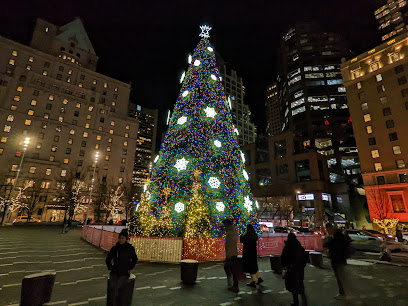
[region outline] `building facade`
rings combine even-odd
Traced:
[[[408,222],[408,173],[407,169],[408,153],[408,141],[405,134],[408,129],[408,85],[407,80],[408,74],[408,38],[404,33],[342,64],[342,72],[344,84],[347,89],[347,96],[360,158],[365,191],[367,198],[371,219],[397,218],[402,222]]]
[[[295,135],[297,149],[307,151],[312,150],[326,156],[330,172],[330,180],[334,183],[348,182],[355,185],[361,184],[361,178],[357,150],[353,134],[352,124],[347,104],[346,92],[341,76],[340,65],[342,56],[344,56],[346,49],[342,41],[338,35],[331,33],[325,33],[316,23],[298,23],[282,36],[280,54],[281,60],[279,92],[279,96],[282,113],[283,129],[292,131]]]
[[[0,36],[0,175],[3,198],[12,197],[11,189],[30,185],[32,190],[37,187],[41,197],[32,213],[34,217],[45,220],[62,220],[67,199],[60,196],[61,190],[68,184],[67,179],[81,178],[89,191],[95,174],[94,196],[98,184],[105,183],[109,186],[116,186],[130,181],[132,176],[138,131],[138,120],[128,116],[130,85],[96,72],[98,59],[81,21],[77,19],[61,27],[52,24],[38,18],[30,45],[27,46]],[[29,137],[29,142],[23,158],[22,141]],[[100,156],[95,163],[96,151]]]
[[[261,212],[264,207],[279,208],[279,203],[283,197],[288,198],[293,208],[293,214],[290,219],[296,221],[302,220],[303,226],[322,226],[325,220],[334,218],[333,208],[343,213],[347,213],[349,208],[347,184],[331,184],[329,176],[329,170],[327,164],[327,158],[323,155],[313,151],[306,152],[297,150],[295,136],[292,132],[288,131],[268,138],[264,141],[246,145],[242,149],[245,155],[246,170],[249,174],[251,190],[260,207]]]
[[[155,146],[156,142],[158,122],[158,109],[150,109],[139,105],[131,104],[130,116],[138,119],[139,125],[134,165],[132,182],[136,188],[136,200],[139,200],[147,180],[149,179],[153,161],[156,150]]]
[[[223,80],[222,82],[226,96],[231,98],[231,113],[234,125],[236,129],[238,143],[241,146],[255,141],[257,134],[256,128],[251,119],[251,113],[248,105],[244,103],[245,89],[242,78],[238,76],[236,71],[234,70],[217,54],[217,65]]]
[[[266,121],[266,132],[268,136],[276,135],[282,132],[281,106],[279,98],[279,89],[278,87],[279,81],[268,86],[267,89],[265,99]]]
[[[408,12],[407,4],[406,0],[387,0],[379,9],[375,10],[374,14],[377,21],[378,26],[378,30],[381,36],[381,40],[385,41],[401,34],[407,32]]]

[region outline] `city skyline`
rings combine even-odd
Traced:
[[[274,81],[279,40],[284,31],[298,21],[314,20],[320,23],[326,31],[339,33],[348,41],[350,54],[356,54],[380,42],[380,37],[376,30],[374,10],[383,4],[383,1],[361,1],[358,6],[350,1],[328,4],[322,1],[314,1],[308,4],[297,1],[289,4],[282,1],[249,5],[239,2],[225,2],[221,4],[209,2],[194,4],[180,1],[175,5],[161,2],[159,11],[153,4],[143,3],[135,4],[131,3],[117,4],[112,1],[101,1],[94,5],[90,3],[84,4],[74,1],[64,6],[51,6],[45,1],[28,2],[21,1],[9,5],[9,10],[0,13],[1,35],[19,42],[26,43],[34,26],[35,19],[39,17],[57,24],[64,24],[77,17],[81,18],[100,59],[98,71],[127,83],[132,82],[131,101],[149,107],[156,107],[163,110],[172,108],[180,87],[178,81],[181,74],[187,65],[187,55],[192,52],[194,45],[193,37],[199,37],[198,24],[209,23],[213,28],[211,36],[214,47],[234,69],[241,75],[246,86],[246,97],[244,101],[251,109],[255,123],[261,133],[264,129],[264,98],[266,87]],[[128,65],[120,67],[123,60],[129,61]]]

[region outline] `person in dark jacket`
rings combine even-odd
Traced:
[[[256,284],[258,285],[262,283],[263,281],[258,269],[257,260],[257,243],[258,237],[256,233],[252,224],[247,224],[246,230],[243,235],[240,236],[240,242],[243,243],[243,259],[244,271],[251,275],[251,282],[246,285],[251,287],[256,288]]]
[[[289,233],[282,252],[281,257],[282,266],[286,270],[285,277],[285,285],[286,289],[292,293],[294,303],[292,305],[299,305],[298,295],[301,295],[302,305],[307,305],[307,301],[305,293],[304,284],[304,269],[307,262],[307,254],[294,233]]]
[[[110,272],[109,289],[111,293],[110,295],[108,294],[109,299],[106,305],[121,305],[120,300],[120,292],[122,287],[126,284],[128,280],[130,275],[130,271],[134,268],[136,264],[138,259],[133,246],[127,242],[128,238],[127,230],[123,230],[119,235],[117,244],[111,248],[106,259],[106,263],[107,267]]]
[[[328,236],[326,242],[322,245],[328,249],[328,254],[331,261],[331,265],[335,275],[337,282],[339,290],[339,294],[334,298],[341,299],[345,297],[344,284],[345,271],[347,263],[347,259],[349,256],[350,242],[350,238],[345,236],[340,229],[338,229],[331,224],[327,224],[326,228],[328,232]]]

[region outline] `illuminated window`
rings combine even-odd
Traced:
[[[7,120],[9,122],[13,122],[14,120],[14,116],[12,115],[8,115]]]
[[[11,108],[9,108],[13,111],[17,110],[17,106],[15,105],[11,105]]]
[[[17,89],[18,92],[22,92],[23,91],[23,87],[22,86],[18,86]]]
[[[28,126],[32,125],[31,124],[31,120],[27,119],[25,121],[25,125]]]
[[[108,86],[109,85],[105,82],[104,84],[104,88],[107,88]]]
[[[371,121],[371,117],[370,114],[365,114],[364,117],[364,121],[367,122]]]
[[[378,158],[379,156],[379,151],[377,150],[372,150],[371,152],[372,158]]]
[[[367,110],[368,109],[368,105],[366,102],[361,104],[361,109],[363,110]]]
[[[71,135],[74,135],[75,134],[75,130],[73,129],[71,129],[70,132]]]
[[[362,68],[356,68],[358,69],[351,70],[351,78],[354,79],[358,78],[358,77],[362,76],[361,69]]]
[[[106,161],[109,161],[110,159],[110,155],[106,155],[105,158]]]
[[[111,121],[110,125],[113,126],[115,125],[115,121]]]
[[[382,169],[382,164],[380,163],[376,163],[374,164],[375,170],[376,171],[381,171]]]
[[[97,84],[97,80],[95,78],[93,81],[93,85],[96,85]]]
[[[11,171],[17,171],[18,169],[18,165],[17,164],[13,164],[11,168]]]
[[[127,155],[127,150],[125,149],[123,149],[122,153],[123,155]]]
[[[371,63],[370,62],[370,66],[371,72],[374,71],[378,70],[380,67],[379,61],[375,61]]]
[[[67,170],[61,170],[61,177],[65,177],[67,172]]]
[[[97,135],[96,139],[99,140],[101,140],[101,135]]]
[[[106,149],[107,152],[111,152],[111,147],[109,145]]]
[[[67,143],[71,145],[73,144],[73,139],[71,138],[69,138]]]
[[[121,163],[124,164],[126,163],[126,158],[122,158]]]
[[[108,164],[105,164],[104,166],[104,170],[108,170]]]
[[[113,141],[113,140],[110,136],[108,139],[108,143],[112,143]]]
[[[28,59],[29,62],[33,62],[34,60],[34,59],[31,55]]]
[[[26,69],[29,70],[31,70],[31,65],[26,65]]]
[[[81,82],[77,85],[82,88],[83,86],[83,84]]]
[[[16,57],[17,55],[18,57],[18,54],[16,50],[13,50],[12,53],[12,55]]]
[[[9,133],[11,129],[11,126],[9,125],[5,125],[3,131]]]
[[[72,75],[72,71],[73,72],[70,68],[68,71],[69,76],[70,75]]]
[[[86,123],[85,126],[86,130],[87,129],[90,127],[89,123]]]
[[[380,100],[381,104],[384,104],[388,102],[388,99],[385,95],[384,97],[380,97]]]
[[[109,132],[110,134],[114,134],[114,130],[112,128]]]
[[[15,96],[14,96],[13,100],[17,102],[19,102],[21,98],[21,97],[17,95]]]
[[[401,154],[401,151],[400,146],[393,146],[393,152],[396,156],[397,155]]]
[[[127,138],[129,137],[129,133],[125,133],[124,137],[125,135],[125,138]]]
[[[47,70],[43,70],[43,71],[42,75],[47,76],[48,72]]]
[[[3,155],[4,149],[2,148],[0,148],[0,155]]]
[[[36,169],[36,167],[32,167],[34,166],[30,167],[29,172],[29,173],[33,173],[31,174],[35,173]]]
[[[32,116],[33,114],[34,116],[34,110],[28,110],[28,115]]]
[[[36,106],[37,105],[37,101],[33,99],[33,101],[32,99],[30,104],[33,106]]]
[[[14,59],[10,59],[9,62],[10,65],[15,65],[15,60]]]
[[[404,160],[397,160],[396,162],[397,168],[405,168],[405,164]]]
[[[122,184],[123,183],[123,179],[121,176],[118,181],[119,184]]]
[[[59,120],[58,118],[59,122],[63,123],[62,122],[64,121],[64,117],[60,116],[59,115]]]
[[[126,147],[127,145],[128,147],[128,141],[124,141],[123,145]]]
[[[373,133],[372,126],[370,125],[368,126],[366,126],[367,135],[368,134],[369,134]]]
[[[95,147],[95,149],[99,149],[100,148],[100,144],[96,144]]]
[[[114,100],[112,103],[112,106],[116,106],[116,102]]]
[[[80,108],[81,107],[81,103],[77,103],[76,106],[76,108]]]
[[[64,164],[68,164],[69,163],[69,159],[67,158],[65,158],[63,162]]]
[[[56,152],[57,150],[57,146],[55,145],[53,145],[51,149],[52,152]]]
[[[52,101],[54,100],[54,95],[49,95],[49,100]]]
[[[88,133],[86,132],[84,132],[83,135],[84,138],[87,138],[88,137]]]
[[[41,149],[42,145],[42,143],[37,143],[36,145],[36,149]],[[44,137],[43,136],[45,135],[42,135],[42,138],[41,136],[38,138],[43,139]]]
[[[383,79],[381,74],[377,74],[375,77],[377,82],[379,82],[383,80]]]
[[[88,120],[90,120],[92,116],[88,114],[86,118]]]
[[[49,161],[51,161],[51,162],[55,160],[55,156],[51,155],[50,154]]]
[[[93,110],[93,106],[89,106],[88,109],[88,111],[92,112]]]
[[[103,127],[101,126],[99,126],[98,129],[98,131],[103,131]]]
[[[63,99],[63,104],[67,105],[68,104],[68,100],[67,99]]]
[[[44,189],[49,189],[51,183],[47,181],[42,181],[41,184],[41,188]]]
[[[126,130],[129,130],[130,129],[130,125],[126,125]]]
[[[118,88],[116,86],[114,90],[116,92],[118,92]]]

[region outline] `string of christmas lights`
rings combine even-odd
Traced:
[[[239,233],[243,232],[247,223],[251,223],[259,230],[254,201],[248,183],[248,175],[244,169],[245,158],[238,145],[230,111],[231,103],[223,91],[221,76],[217,67],[214,51],[209,42],[208,28],[189,59],[189,68],[181,77],[181,89],[169,122],[168,130],[152,170],[151,177],[138,209],[140,233],[144,235],[193,237],[218,237],[222,236],[221,221],[226,218],[232,219]]]

